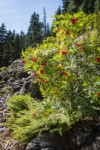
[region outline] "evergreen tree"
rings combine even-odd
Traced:
[[[51,35],[51,32],[50,28],[49,23],[47,23],[46,32],[46,37],[47,37]]]
[[[43,30],[44,38],[45,40],[46,38],[47,27],[46,22],[46,12],[44,7],[43,12],[44,15],[43,20],[43,24],[44,32]]]
[[[20,58],[22,49],[25,49],[25,39],[24,41],[25,36],[23,32],[20,33],[20,35],[15,33],[15,31],[11,32],[10,30],[8,31],[7,31],[5,26],[4,23],[0,26],[0,67],[5,66],[7,66],[11,64],[11,62],[15,60],[16,59]]]
[[[9,60],[9,64],[16,59],[20,57],[16,57],[18,56],[17,52],[18,53],[16,49],[17,49],[17,44],[18,44],[16,39],[17,37],[17,33],[16,35],[15,29],[13,32],[9,31],[8,32],[7,34],[8,40],[7,44],[9,48],[9,56],[10,56]]]
[[[3,66],[4,60],[5,55],[4,57],[5,54],[4,53],[4,46],[6,42],[6,33],[7,33],[5,24],[3,23],[0,27],[0,67]]]
[[[62,13],[65,14],[63,13],[68,13],[69,9],[68,11],[70,3],[70,0],[62,0],[63,5],[62,6]]]
[[[90,13],[94,13],[95,12],[100,11],[100,0],[62,0],[63,5],[62,6],[62,12],[65,13],[74,13],[79,11],[83,11],[88,14]]]
[[[95,3],[95,12],[100,12],[100,0],[96,0]]]
[[[44,15],[43,20],[43,36],[44,38],[42,39],[47,39],[45,38],[51,35],[51,33],[49,23],[47,23],[46,18],[46,12],[44,7],[43,12]]]
[[[95,11],[95,4],[96,0],[84,0],[81,5],[80,10],[81,10],[88,14],[96,12]]]
[[[62,14],[61,6],[59,6],[55,14],[58,15]]]
[[[22,31],[21,30],[19,37],[20,35],[20,43],[21,49],[25,50],[26,46],[25,48],[25,40],[26,36],[24,32]]]
[[[6,41],[4,47],[4,52],[3,56],[4,54],[3,59],[3,63],[6,67],[7,66],[13,61],[13,52],[14,54],[13,50],[14,52],[13,45],[14,40],[12,32],[9,30],[8,32],[7,30]]]
[[[20,58],[21,52],[20,37],[19,34],[16,34],[15,41],[15,45],[14,50],[15,48],[14,53],[15,51],[14,59],[16,59]]]
[[[30,22],[29,29],[28,27],[27,40],[27,46],[34,46],[32,47],[36,46],[37,43],[41,43],[43,38],[43,32],[42,34],[43,25],[44,24],[39,21],[39,14],[37,14],[34,12],[31,17]]]
[[[78,12],[81,6],[84,1],[85,0],[70,0],[70,6],[69,4],[70,8],[69,6],[69,12],[72,13]],[[82,11],[83,11],[83,10],[82,9]]]

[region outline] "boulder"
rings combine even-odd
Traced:
[[[68,145],[67,141],[64,140],[63,137],[62,137],[58,134],[54,134],[47,133],[43,134],[40,134],[42,135],[38,136],[30,142],[26,148],[26,150],[69,150],[69,143]]]
[[[19,60],[14,61],[10,66],[6,68],[2,71],[0,73],[0,97],[1,95],[0,99],[4,101],[7,99],[8,99],[8,93],[11,97],[12,96],[16,94],[23,94],[30,93],[32,97],[40,99],[42,99],[41,93],[39,91],[38,85],[37,85],[32,82],[36,79],[35,78],[32,74],[31,72],[26,72],[25,70],[23,61],[21,59],[17,59]]]
[[[45,133],[40,135],[35,138],[27,145],[26,150],[89,150],[99,150],[100,148],[100,126],[98,122],[98,121],[95,120],[91,118],[91,119],[88,120],[88,119],[81,122],[79,122],[69,131],[63,135],[61,137],[59,134],[55,134]]]

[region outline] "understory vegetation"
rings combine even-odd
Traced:
[[[22,142],[26,142],[42,132],[49,131],[52,133],[57,132],[62,135],[63,133],[67,131],[78,121],[86,116],[92,116],[96,115],[96,110],[100,108],[100,31],[98,23],[99,14],[90,14],[88,15],[82,12],[72,14],[61,15],[57,15],[53,25],[53,31],[55,36],[49,37],[40,45],[38,45],[34,48],[29,47],[25,52],[22,52],[23,60],[25,64],[26,71],[30,71],[35,78],[34,82],[39,84],[40,90],[43,96],[43,101],[41,102],[35,100],[28,95],[22,96],[21,95],[12,97],[8,102],[8,107],[10,111],[10,116],[8,119],[7,124],[10,129],[12,129],[12,134],[14,138],[19,140]]]

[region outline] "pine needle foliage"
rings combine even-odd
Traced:
[[[49,131],[53,133],[53,132],[57,132],[62,135],[62,133],[68,130],[74,123],[74,122],[78,121],[81,116],[81,112],[77,110],[73,112],[71,108],[68,104],[67,102],[59,102],[59,104],[56,100],[56,103],[53,98],[51,102],[49,98],[42,102],[38,102],[33,99],[30,95],[17,95],[19,96],[14,96],[7,102],[9,110],[10,110],[10,116],[7,121],[7,126],[13,131],[12,134],[13,137],[21,142],[27,142],[31,140],[34,137],[42,132]]]

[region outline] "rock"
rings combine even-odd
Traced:
[[[0,127],[0,133],[4,132],[5,131],[5,127]]]
[[[93,150],[99,150],[100,148],[100,126],[96,120],[92,119],[93,120],[86,120],[83,122],[78,122],[76,126],[77,127],[72,128],[69,132],[62,136],[58,135],[59,134],[55,134],[45,133],[40,135],[35,138],[27,145],[26,150],[88,150],[86,149]]]
[[[6,104],[5,104],[8,99],[14,95],[21,94],[23,94],[30,93],[32,97],[34,97],[36,99],[42,99],[41,93],[39,92],[39,88],[32,82],[36,79],[32,76],[31,72],[28,72],[28,74],[25,70],[23,61],[20,59],[19,59],[15,61],[9,66],[2,71],[0,71],[0,123],[2,123],[2,126],[0,126],[0,140],[1,140],[3,136],[3,132],[6,131],[5,125],[5,121],[6,119],[9,115]],[[2,149],[4,150],[3,142],[4,143],[3,141],[2,144],[1,144],[3,148]]]
[[[0,80],[2,80],[2,74],[0,72]]]
[[[100,148],[100,130],[99,133],[92,134],[92,135],[86,138],[84,143],[81,147],[81,150],[88,150],[86,149],[95,150],[99,150]]]
[[[32,97],[33,97],[37,98],[42,99],[41,93],[39,92],[39,88],[33,83],[34,79],[34,78],[31,74],[31,72],[28,72],[28,73],[25,71],[23,61],[21,59],[17,59],[19,60],[14,61],[10,66],[6,68],[2,71],[0,73],[1,78],[0,79],[0,95],[1,95],[0,99],[4,101],[7,99],[8,99],[8,95],[12,96],[16,94],[21,94],[30,93]]]
[[[42,134],[31,141],[26,148],[26,150],[69,150],[69,146],[67,145],[69,145],[59,134],[55,134],[45,133],[46,134]]]

